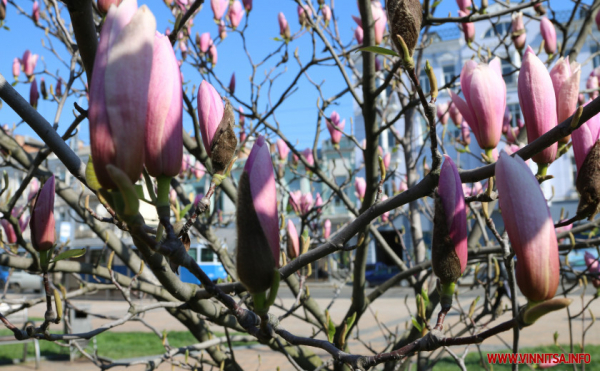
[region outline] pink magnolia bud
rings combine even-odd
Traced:
[[[235,72],[234,72],[231,77],[228,89],[230,94],[233,95],[235,94],[236,80],[235,76]]]
[[[43,77],[40,80],[40,91],[42,96],[44,100],[47,99],[48,99],[48,93],[46,87],[45,81]]]
[[[188,171],[190,168],[191,163],[190,156],[186,154],[182,156],[182,160],[181,171],[183,173]]]
[[[322,210],[321,208],[323,204],[323,201],[321,196],[319,192],[316,193],[316,194],[314,206],[317,208],[317,212],[319,212],[319,214]]]
[[[177,193],[174,189],[170,189],[169,194],[169,199],[170,203],[176,205],[177,203]]]
[[[302,215],[305,215],[309,213],[313,206],[314,202],[312,194],[309,192],[310,193],[305,193],[301,195],[300,202],[300,211]]]
[[[546,17],[542,17],[540,23],[540,32],[544,41],[544,48],[547,54],[550,55],[555,54],[557,45],[557,40],[556,31],[554,26],[550,20]]]
[[[121,0],[97,0],[97,3],[98,9],[102,15],[106,15],[108,12],[111,5],[119,6],[119,4],[123,1]]]
[[[242,106],[239,106],[239,124],[242,129],[244,128],[245,123],[245,119],[244,110]]]
[[[9,244],[13,244],[17,242],[17,238],[16,233],[13,226],[11,225],[9,221],[5,219],[1,219],[0,222],[4,230],[6,236],[6,240]]]
[[[460,127],[463,121],[463,119],[462,115],[456,105],[452,102],[450,102],[450,106],[449,111],[450,117],[454,123],[456,127]]]
[[[334,111],[329,119],[326,119],[326,124],[328,129],[330,133],[331,139],[332,144],[335,146],[339,145],[343,132],[345,125],[345,120],[340,121],[340,117],[338,113]]]
[[[324,239],[329,239],[331,231],[331,222],[328,218],[327,220],[325,220],[323,228],[323,235]]]
[[[182,129],[182,112],[183,108],[182,85],[177,59],[168,37],[156,32],[154,42],[154,51],[152,63],[152,69],[149,88],[145,138],[145,165],[150,175],[157,177],[161,175],[171,177],[176,176],[181,170],[183,152]]]
[[[30,217],[25,215],[23,212],[24,205],[20,207],[16,207],[12,210],[11,214],[13,217],[18,218],[18,222],[21,232],[24,232],[27,227],[29,223]]]
[[[30,102],[31,106],[37,109],[38,102],[39,98],[39,93],[36,79],[35,78],[31,81],[30,90]]]
[[[271,287],[274,268],[279,267],[279,219],[277,209],[277,192],[273,168],[267,142],[261,135],[256,141],[248,158],[239,181],[237,205],[237,268],[239,279],[246,287],[250,293],[254,293],[267,290]]]
[[[288,22],[283,12],[278,13],[278,19],[280,31],[280,36],[285,40],[290,40],[291,36],[291,34]]]
[[[391,153],[386,153],[383,157],[383,161],[385,169],[388,170],[391,162]]]
[[[300,214],[301,210],[300,209],[301,200],[302,196],[302,192],[299,190],[291,192],[290,192],[288,201],[295,213]]]
[[[221,19],[225,13],[226,10],[229,2],[229,0],[211,0],[211,8],[213,12],[215,21],[216,20],[221,20]]]
[[[550,76],[553,84],[557,106],[558,123],[562,122],[572,115],[577,109],[581,71],[579,64],[574,62],[572,67],[567,56],[564,60],[562,56],[550,72]],[[570,135],[560,140],[560,143],[567,143],[570,138]],[[571,68],[575,68],[574,72]]]
[[[213,86],[205,80],[201,84],[198,91],[198,108],[199,124],[204,146],[209,156],[211,155],[211,147],[215,134],[224,114],[224,105],[221,97]]]
[[[252,10],[253,6],[253,0],[243,0],[244,7],[245,9],[248,13]]]
[[[362,177],[356,177],[355,182],[355,193],[358,199],[362,201],[364,199],[366,192],[366,182],[364,178]]]
[[[200,36],[198,44],[199,48],[200,49],[202,53],[206,53],[209,49],[213,42],[209,32],[205,32]]]
[[[37,54],[33,54],[28,50],[26,50],[23,55],[21,62],[22,63],[24,72],[29,79],[33,76],[36,64],[39,56]]]
[[[481,149],[491,149],[497,146],[501,138],[503,119],[506,106],[506,86],[501,74],[500,61],[496,58],[488,64],[484,63],[478,64],[472,60],[467,61],[462,70],[460,80],[462,90],[465,97],[464,100],[450,90],[452,100],[473,132]]]
[[[214,66],[217,64],[218,60],[218,54],[216,46],[213,44],[212,44],[209,49],[209,59],[213,66]]]
[[[110,8],[101,32],[99,45],[96,54],[93,73],[90,87],[89,110],[91,152],[97,178],[104,189],[115,189],[116,185],[109,175],[106,166],[112,164],[124,172],[132,182],[137,182],[142,174],[144,159],[144,144],[149,88],[152,65],[154,40],[156,29],[156,21],[149,9],[144,5],[138,9],[135,0],[125,0],[119,6]]]
[[[513,43],[516,49],[521,50],[525,47],[526,41],[527,36],[523,21],[523,15],[520,11],[512,14],[512,23],[511,27]]]
[[[227,30],[226,25],[224,20],[221,20],[218,28],[219,36],[223,41],[227,36]],[[215,64],[217,63],[212,63]]]
[[[381,44],[384,35],[386,30],[387,24],[387,16],[379,0],[371,1],[371,6],[372,16],[375,23],[374,25],[375,43],[377,45]]]
[[[432,246],[432,269],[442,284],[450,284],[456,282],[466,268],[468,255],[467,246],[467,226],[466,209],[461,180],[456,166],[448,155],[444,155],[445,159],[440,174],[436,200],[435,205],[434,227]]]
[[[448,121],[449,117],[449,114],[448,103],[440,103],[442,104],[438,104],[436,113],[438,119],[442,125],[446,125]]]
[[[468,146],[470,144],[471,140],[471,133],[469,127],[465,121],[464,120],[461,124],[461,137],[462,143],[464,146]]]
[[[330,7],[327,5],[323,5],[321,9],[322,14],[324,22],[326,27],[328,26],[332,16],[332,12]]]
[[[12,67],[12,71],[14,79],[17,81],[21,71],[21,63],[19,59],[18,58],[14,58]]]
[[[245,13],[244,9],[240,1],[239,0],[235,0],[229,11],[229,18],[232,28],[235,29],[238,27]]]
[[[40,187],[39,181],[35,178],[33,178],[30,183],[29,186],[28,202],[29,202],[36,197]]]
[[[600,116],[596,115],[580,126],[580,127],[573,131],[571,136],[573,145],[573,149],[578,175],[588,155],[600,136]]]
[[[501,214],[513,249],[517,255],[516,275],[518,286],[529,301],[538,302],[551,299],[556,292],[560,277],[557,239],[551,215],[538,181],[523,160],[518,156],[512,157],[502,152],[496,166],[496,176]]]
[[[306,148],[302,153],[302,154],[306,160],[306,161],[310,167],[314,165],[314,161],[313,152],[311,148]]]
[[[506,139],[509,144],[511,144],[516,143],[517,139],[518,136],[520,132],[520,128],[518,127],[509,127],[506,134]]]
[[[35,201],[32,209],[30,222],[31,240],[32,245],[38,252],[42,251],[46,251],[52,248],[55,241],[55,226],[54,211],[55,189],[55,179],[53,175],[45,183],[41,189],[39,194]]]
[[[34,1],[32,9],[32,17],[34,21],[36,24],[39,23],[40,15],[40,10],[39,3],[37,1]]]
[[[546,11],[542,4],[543,3],[537,3],[533,6],[536,11],[537,14],[540,15],[545,15],[546,13]]]
[[[278,139],[276,142],[277,149],[278,153],[278,156],[281,161],[286,161],[289,153],[289,148],[286,143],[282,139]]]
[[[199,180],[205,175],[206,170],[204,166],[201,162],[197,161],[196,161],[193,167],[192,172],[195,177],[198,181]]]
[[[387,223],[389,220],[389,216],[390,212],[388,211],[381,215],[382,221],[383,223]],[[388,196],[384,194],[383,193],[381,200],[384,201],[388,199]]]
[[[183,60],[185,60],[188,53],[187,41],[185,40],[181,40],[178,45],[181,52],[182,61]]]
[[[586,89],[591,90],[593,90],[589,93],[588,94],[590,99],[595,99],[599,94],[598,90],[599,86],[599,83],[598,78],[595,74],[593,70],[592,72],[589,76],[586,82]]]
[[[473,6],[471,0],[456,0],[458,6],[460,10],[464,11],[464,12],[468,11],[468,8]]]
[[[518,90],[519,102],[522,110],[527,132],[528,142],[531,143],[545,133],[557,125],[557,115],[556,102],[552,80],[542,61],[536,56],[532,49],[528,46],[525,52],[518,80]],[[535,163],[542,164],[549,164],[553,162],[555,158],[557,150],[557,144],[555,143],[532,157]]]
[[[505,110],[505,112],[503,120],[502,133],[505,134],[506,134],[511,126],[512,119],[512,115],[508,107],[508,105]]]
[[[475,27],[474,23],[470,22],[464,22],[466,23],[461,23],[460,26],[464,34],[465,42],[469,45],[474,41],[475,37]],[[469,15],[470,14],[459,9],[458,13],[460,17],[464,17]]]
[[[600,264],[596,258],[589,252],[585,252],[584,259],[590,275],[594,276],[591,281],[595,288],[599,288],[600,286]]]
[[[287,247],[287,252],[289,259],[293,259],[297,258],[300,254],[300,249],[299,238],[296,227],[292,221],[288,220],[286,229]]]
[[[312,17],[312,10],[307,6],[298,5],[297,10],[298,16],[298,20],[299,24],[303,27],[308,27],[308,19]]]
[[[354,35],[355,39],[356,39],[358,44],[361,45],[363,44],[364,32],[361,26],[359,24],[355,30]]]

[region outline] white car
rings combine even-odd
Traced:
[[[1,265],[0,270],[0,289],[4,287],[5,281],[8,277],[9,281],[9,288],[15,292],[15,293],[19,293],[28,290],[32,290],[37,293],[42,291],[43,287],[43,281],[41,275],[37,274],[32,274],[26,271],[18,269],[14,269],[11,275],[9,275],[10,268]]]

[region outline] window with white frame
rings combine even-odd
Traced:
[[[445,65],[447,66],[443,66],[443,72],[444,80],[444,84],[449,84],[447,83],[451,82],[455,75],[455,66],[453,65]]]

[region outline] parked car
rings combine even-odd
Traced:
[[[28,290],[32,290],[37,293],[42,291],[43,285],[42,277],[37,274],[32,274],[26,271],[18,269],[13,270],[12,274],[10,274],[10,268],[5,266],[0,266],[0,286],[2,289],[9,278],[9,288],[15,292],[18,293]]]
[[[208,246],[202,245],[197,245],[195,246],[191,246],[188,252],[191,257],[195,260],[212,281],[216,281],[219,279],[226,279],[227,273],[221,263],[219,262],[218,257]],[[184,282],[198,284],[200,284],[199,280],[190,272],[185,267],[180,267],[180,279]]]
[[[389,266],[385,264],[381,263],[376,263],[376,264],[368,266],[365,274],[365,278],[370,288],[383,283],[394,276],[400,272],[399,268],[394,266]]]

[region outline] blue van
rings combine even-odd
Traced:
[[[219,278],[225,280],[227,277],[227,273],[221,263],[219,262],[218,257],[208,246],[202,245],[198,245],[194,246],[191,246],[188,252],[191,257],[195,260],[212,281],[217,281]],[[200,281],[184,267],[179,267],[181,281],[184,282],[196,284],[200,284]]]

